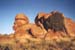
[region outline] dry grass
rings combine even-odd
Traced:
[[[75,50],[75,38],[70,38],[66,40],[62,40],[64,39],[66,38],[64,38],[59,41],[53,40],[45,40],[41,39],[39,42],[34,40],[27,39],[27,42],[21,42],[18,40],[13,40],[6,43],[2,42],[0,42],[0,50]],[[26,40],[25,38],[24,40]],[[10,42],[10,43],[9,44],[9,42]]]

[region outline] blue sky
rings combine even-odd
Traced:
[[[5,34],[5,33],[9,34],[13,32],[13,29],[12,28],[16,14],[21,13],[23,13],[27,15],[30,21],[30,22],[34,22],[35,16],[36,18],[37,13],[41,12],[45,12],[48,13],[52,11],[57,10],[63,13],[64,13],[65,16],[73,19],[74,21],[75,19],[75,0],[0,0],[0,33]]]

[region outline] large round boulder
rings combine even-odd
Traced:
[[[48,31],[48,29],[51,29],[55,31],[55,32],[58,31],[63,31],[67,33],[67,29],[66,31],[64,20],[66,19],[64,19],[64,15],[61,13],[57,11],[54,11],[48,14],[47,13],[43,15],[38,14],[35,19],[35,21],[36,25],[43,27]],[[40,18],[39,19],[39,17],[40,17]],[[42,25],[43,26],[41,26],[41,25]]]

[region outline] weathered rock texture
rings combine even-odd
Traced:
[[[50,13],[44,13],[42,12],[37,14],[36,18],[35,16],[35,20],[34,22],[36,23],[30,23],[28,17],[26,15],[22,14],[18,14],[16,15],[13,27],[14,33],[9,35],[0,35],[0,50],[5,50],[3,49],[7,50],[6,49],[10,50],[8,49],[17,50],[75,50],[75,43],[74,45],[75,41],[75,21],[74,23],[71,19],[67,18],[61,13],[57,11],[54,11]],[[9,46],[11,45],[12,47]],[[6,48],[1,48],[4,47]]]
[[[72,27],[75,27],[75,21],[74,23],[71,19],[67,18],[61,13],[57,11],[54,11],[50,13],[44,13],[42,12],[37,14],[37,16],[35,18],[35,24],[29,23],[29,20],[26,15],[22,14],[18,14],[16,15],[14,24],[13,28],[15,32],[15,36],[16,38],[18,34],[21,35],[26,35],[24,34],[31,36],[32,37],[39,38],[43,38],[46,39],[44,38],[48,39],[47,38],[50,39],[51,37],[55,38],[56,36],[58,40],[59,37],[67,36],[74,37],[75,35],[74,36],[75,32],[75,28]],[[50,38],[49,38],[49,37],[50,37]]]
[[[15,32],[16,32],[18,28],[22,27],[24,25],[29,23],[29,20],[26,15],[22,14],[17,14],[15,18],[15,20],[13,28]],[[19,31],[20,31],[20,30],[19,29]]]

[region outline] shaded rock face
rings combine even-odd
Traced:
[[[36,25],[40,26],[39,25],[39,21],[41,23],[43,23],[44,19],[44,16],[47,14],[45,13],[40,13],[36,16],[35,21]]]
[[[64,21],[64,17],[62,13],[58,12],[51,12],[51,16],[50,14],[47,18],[45,18],[47,14],[48,15],[47,13],[46,15],[41,17],[38,19],[38,15],[35,19],[35,23],[38,25],[40,25],[39,22],[43,25],[46,30],[48,31],[48,29],[51,29],[55,31],[55,32],[58,31],[65,31],[67,34],[67,31],[65,27]]]
[[[52,16],[48,17],[49,18],[45,20],[43,24],[47,31],[49,29],[53,29],[55,31],[65,31],[63,30],[67,31],[66,30],[64,22],[64,18],[61,13],[55,12],[57,13],[52,14]]]

